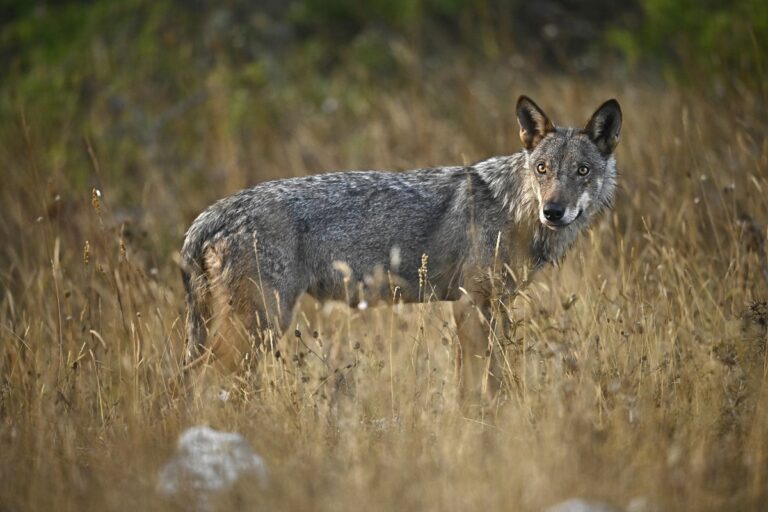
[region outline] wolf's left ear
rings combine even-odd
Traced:
[[[622,121],[622,113],[619,103],[614,99],[610,99],[601,105],[592,116],[584,129],[584,131],[604,155],[611,154],[614,150],[618,143]]]
[[[519,97],[516,107],[517,120],[520,127],[520,138],[525,148],[530,150],[537,146],[540,141],[549,133],[555,131],[555,127],[541,108],[529,98],[523,95]]]

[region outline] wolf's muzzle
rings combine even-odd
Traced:
[[[547,204],[542,210],[540,219],[543,225],[554,230],[566,227],[571,224],[579,218],[584,211],[580,208],[575,215],[566,208],[556,203],[556,208],[552,208],[551,204]]]
[[[555,223],[559,222],[563,217],[565,213],[566,209],[562,204],[552,202],[544,205],[543,209],[543,213],[546,220]]]

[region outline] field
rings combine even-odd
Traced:
[[[536,67],[494,66],[463,59],[425,71],[406,47],[393,46],[393,62],[402,78],[378,82],[353,65],[304,87],[301,71],[294,71],[288,87],[271,86],[258,69],[238,74],[225,62],[210,69],[185,90],[142,89],[143,71],[107,88],[105,77],[132,62],[96,42],[82,65],[95,85],[72,95],[4,94],[0,154],[0,510],[183,510],[190,504],[159,495],[156,474],[173,452],[178,433],[199,423],[242,434],[267,463],[272,478],[265,488],[244,481],[231,493],[213,497],[216,510],[538,510],[572,497],[603,501],[628,510],[763,510],[768,499],[768,262],[765,258],[768,212],[768,120],[765,94],[753,86],[718,94],[625,73],[569,76]],[[198,212],[217,198],[262,180],[342,169],[403,169],[463,163],[520,150],[513,101],[522,93],[530,95],[559,123],[581,125],[603,99],[618,97],[625,117],[617,158],[621,175],[616,206],[579,241],[559,268],[549,268],[515,299],[510,330],[497,339],[505,354],[505,389],[492,401],[466,403],[457,398],[453,356],[457,341],[450,309],[437,303],[358,310],[302,302],[298,328],[281,338],[278,353],[261,352],[240,372],[219,377],[227,401],[212,393],[186,394],[180,389],[184,310],[177,258],[185,229]]]

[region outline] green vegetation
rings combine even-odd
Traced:
[[[729,86],[738,86],[745,81],[751,86],[762,87],[765,94],[765,75],[768,64],[768,3],[760,0],[739,0],[730,2],[687,0],[641,0],[642,14],[639,26],[631,28],[616,28],[609,32],[608,39],[616,44],[633,63],[643,59],[653,59],[664,64],[666,70],[671,76],[691,83],[708,76],[719,79]]]

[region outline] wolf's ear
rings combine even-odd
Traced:
[[[584,131],[588,136],[598,147],[601,152],[605,155],[611,154],[614,150],[618,143],[622,121],[622,114],[619,103],[614,99],[610,99],[601,105],[592,116],[584,129]]]
[[[529,98],[523,95],[519,97],[516,107],[517,120],[520,127],[520,134],[521,140],[525,148],[529,150],[535,148],[544,137],[549,133],[555,131],[555,127],[541,108],[537,105]]]

